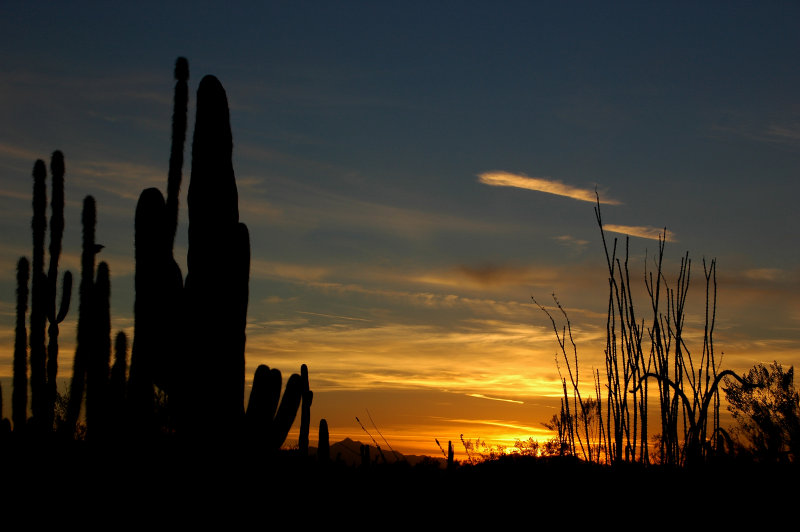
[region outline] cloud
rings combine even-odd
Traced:
[[[603,226],[604,230],[612,232],[624,234],[630,236],[648,239],[657,240],[666,234],[666,241],[673,242],[675,241],[674,233],[667,231],[663,228],[659,228],[651,226],[633,226],[610,224],[604,224]]]
[[[494,397],[490,397],[483,394],[475,393],[466,394],[470,397],[479,398],[496,401],[506,402],[520,404],[524,404],[523,401],[508,399]]]
[[[590,241],[582,239],[569,235],[561,235],[552,238],[557,241],[561,244],[571,249],[576,252],[583,251],[590,243]]]
[[[783,270],[775,268],[757,268],[744,271],[744,276],[749,279],[757,281],[776,281],[781,280],[784,275]]]
[[[548,193],[550,194],[568,197],[573,199],[595,203],[597,198],[594,190],[577,188],[553,179],[524,176],[501,171],[492,171],[479,174],[479,182],[491,186],[501,186],[512,187]],[[601,199],[599,203],[614,205],[620,204],[619,201],[611,199]]]

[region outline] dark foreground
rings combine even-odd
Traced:
[[[405,462],[354,467],[334,462],[326,464],[285,451],[270,457],[249,447],[190,447],[174,445],[124,445],[113,449],[80,442],[37,444],[4,444],[0,472],[0,508],[40,524],[50,522],[106,523],[113,528],[132,528],[183,529],[206,525],[227,530],[247,524],[273,525],[288,519],[301,523],[368,525],[379,526],[401,523],[459,523],[470,526],[472,518],[491,519],[498,527],[524,521],[527,529],[556,519],[561,525],[616,521],[616,528],[639,528],[631,519],[683,519],[696,524],[733,524],[752,519],[756,522],[795,514],[800,498],[800,468],[795,464],[768,467],[732,459],[709,464],[691,471],[631,465],[612,467],[595,465],[568,458],[539,458],[512,456],[475,465],[462,465],[447,471],[433,460],[412,466]]]

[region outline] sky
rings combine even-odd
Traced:
[[[35,160],[62,149],[66,162],[66,227],[61,269],[79,273],[81,202],[90,193],[98,202],[97,240],[111,271],[113,328],[133,335],[133,221],[138,195],[149,186],[166,189],[175,58],[189,58],[190,113],[176,256],[185,273],[188,180],[196,87],[204,74],[216,74],[226,89],[230,106],[241,220],[249,227],[252,252],[246,352],[248,385],[258,363],[280,368],[285,377],[307,363],[313,392],[312,427],[326,417],[333,442],[346,437],[369,441],[356,416],[374,438],[401,452],[439,454],[435,440],[479,439],[508,446],[516,438],[549,438],[542,424],[556,412],[561,391],[554,329],[532,298],[553,309],[553,293],[568,312],[578,349],[582,382],[591,386],[591,370],[602,367],[608,290],[606,260],[594,211],[597,192],[609,241],[629,235],[630,268],[641,316],[648,316],[643,279],[658,246],[657,235],[666,227],[665,271],[673,282],[685,252],[692,259],[688,345],[699,358],[697,327],[703,323],[703,260],[717,259],[718,292],[714,346],[725,368],[743,372],[758,362],[800,365],[800,218],[796,204],[800,189],[800,6],[795,2],[353,2],[238,2],[226,7],[210,2],[106,2],[34,3],[3,0],[0,4],[0,293],[0,379],[6,412],[10,408],[16,261],[31,254],[31,171]],[[61,335],[61,377],[70,376],[77,308],[74,304]]]

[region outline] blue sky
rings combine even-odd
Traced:
[[[602,355],[606,298],[605,261],[591,202],[579,199],[599,191],[605,222],[633,235],[668,227],[667,268],[672,275],[686,250],[693,259],[694,301],[702,311],[702,258],[718,260],[719,295],[717,349],[725,352],[723,366],[743,370],[760,361],[799,362],[798,172],[800,168],[800,7],[794,2],[400,2],[288,2],[217,4],[78,2],[73,4],[4,2],[0,22],[0,121],[0,233],[5,266],[0,269],[0,376],[10,376],[13,339],[14,266],[19,256],[30,255],[30,175],[34,160],[61,149],[67,161],[67,226],[62,267],[77,273],[80,248],[80,204],[87,193],[97,198],[100,257],[111,265],[114,327],[133,333],[133,216],[139,192],[148,186],[166,187],[174,61],[179,54],[190,59],[190,140],[195,89],[203,74],[219,76],[229,96],[241,217],[250,229],[253,253],[248,336],[248,372],[263,362],[289,373],[309,363],[317,416],[328,416],[332,434],[360,436],[354,417],[369,408],[384,433],[400,441],[396,448],[420,449],[433,438],[497,436],[538,434],[559,377],[553,359],[557,347],[547,320],[529,298],[546,301],[554,291],[570,313],[587,371]],[[658,247],[655,239],[633,236],[630,245],[634,279],[641,279],[644,258]],[[185,257],[189,144],[176,255]],[[67,326],[62,337],[66,358],[74,337]]]

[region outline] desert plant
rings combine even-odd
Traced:
[[[737,423],[735,433],[743,438],[741,444],[752,456],[761,461],[770,462],[797,461],[800,456],[800,395],[795,388],[793,378],[793,366],[785,371],[780,364],[774,361],[771,365],[758,364],[751,368],[745,378],[746,384],[731,378],[726,378],[724,391],[729,410]]]
[[[33,234],[33,257],[31,269],[30,362],[31,405],[34,423],[39,430],[51,431],[53,426],[53,412],[58,364],[58,347],[59,325],[65,318],[69,308],[72,279],[70,272],[65,272],[62,284],[61,305],[56,305],[58,270],[64,227],[64,176],[65,170],[63,154],[56,150],[51,157],[52,190],[48,270],[45,274],[45,243],[47,231],[47,221],[46,208],[47,204],[46,179],[47,173],[44,161],[38,160],[34,163],[33,212],[32,226]],[[45,347],[45,328],[48,321],[50,326],[47,330],[48,342]]]
[[[102,247],[96,244],[95,240],[96,218],[96,205],[93,196],[88,196],[84,199],[82,214],[83,236],[81,262],[81,279],[79,291],[79,313],[77,327],[77,342],[73,364],[73,371],[69,395],[69,401],[63,430],[70,437],[74,434],[77,425],[84,393],[87,367],[92,357],[92,353],[95,348],[95,341],[94,328],[96,328],[94,286],[95,260],[97,254]]]
[[[27,259],[23,257],[18,260],[17,273],[17,295],[15,341],[13,368],[12,413],[12,420],[15,431],[23,432],[27,419],[28,391],[27,366],[27,340],[26,319],[28,299],[29,264]]]
[[[318,438],[317,457],[319,462],[325,464],[330,461],[330,449],[328,425],[326,419],[322,418],[319,424],[319,433]]]
[[[561,377],[564,390],[561,412],[547,427],[558,430],[558,447],[567,446],[572,454],[580,447],[585,459],[595,457],[609,462],[634,461],[649,464],[647,385],[649,378],[657,382],[661,419],[661,432],[656,455],[666,464],[696,464],[707,456],[712,443],[719,442],[719,382],[726,376],[741,381],[731,370],[719,371],[715,356],[713,337],[716,312],[716,261],[703,262],[705,277],[705,319],[700,359],[695,362],[684,335],[686,304],[690,283],[691,262],[687,254],[683,257],[674,287],[670,286],[663,271],[663,262],[666,233],[659,239],[654,271],[645,270],[645,280],[652,320],[649,328],[640,316],[632,294],[627,238],[623,255],[619,257],[617,238],[609,245],[603,224],[598,195],[595,213],[605,251],[609,290],[605,355],[606,391],[604,420],[599,369],[595,374],[595,398],[582,399],[579,386],[577,351],[566,312],[554,296],[556,307],[561,311],[565,324],[560,331],[549,311],[540,305],[552,324],[573,392],[571,399],[567,391],[567,378]]]
[[[86,411],[87,437],[94,439],[101,439],[107,436],[109,428],[109,368],[111,348],[110,287],[110,275],[108,265],[102,261],[97,268],[96,280],[92,290],[92,333],[91,346],[86,363]]]
[[[310,410],[313,398],[313,393],[310,389],[308,375],[308,369],[306,364],[301,364],[301,382],[302,386],[301,399],[301,419],[298,443],[299,451],[302,456],[308,456],[310,418]]]
[[[280,397],[282,379],[280,371],[263,364],[258,366],[254,375],[253,383],[246,413],[246,432],[249,439],[260,447],[266,448],[270,452],[277,452],[284,443],[295,419],[302,400],[303,387],[302,378],[299,374],[292,374],[288,380],[282,399]]]

